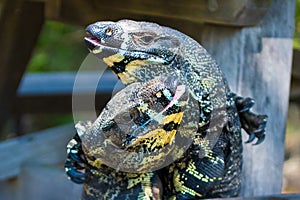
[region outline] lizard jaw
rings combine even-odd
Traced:
[[[126,54],[129,57],[133,58],[133,60],[139,59],[142,60],[147,60],[154,63],[159,64],[168,64],[174,60],[174,56],[170,59],[165,59],[165,58],[155,54],[152,52],[133,50],[123,49],[120,47],[115,47],[108,45],[105,44],[105,40],[101,38],[102,39],[96,38],[98,37],[93,36],[93,34],[87,31],[87,37],[83,37],[88,49],[91,53],[96,55],[101,59],[111,56],[118,53],[124,56],[124,58]],[[137,55],[141,57],[139,57],[135,56]]]
[[[84,40],[87,46],[87,47],[91,53],[95,54],[99,54],[100,53],[104,50],[107,52],[112,52],[112,54],[113,54],[119,50],[116,48],[111,47],[107,46],[104,45],[104,41],[102,41],[96,38],[97,37],[89,36],[89,37],[85,37]]]
[[[93,52],[96,48],[97,50],[99,46],[100,46],[98,40],[96,38],[92,37],[85,37],[84,40],[86,44],[88,49],[89,49],[89,51],[93,53]]]

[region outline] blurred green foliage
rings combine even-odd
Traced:
[[[296,49],[300,49],[300,0],[296,0],[296,8],[295,21],[295,25],[294,40],[294,48]]]
[[[88,53],[87,49],[83,43],[83,38],[85,34],[83,27],[77,27],[53,21],[47,21],[44,25],[43,29],[38,40],[38,42],[28,67],[28,72],[35,72],[58,71],[77,71],[81,63],[85,57]]]

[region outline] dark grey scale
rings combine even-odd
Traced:
[[[173,122],[170,122],[164,125],[163,128],[164,130],[169,131],[176,130],[178,128],[179,124],[172,121]]]
[[[169,64],[174,60],[175,60],[176,57],[174,53],[164,49],[150,49],[148,52],[151,54],[155,55],[159,55],[160,57],[164,58],[165,62],[164,64]]]
[[[163,148],[163,146],[161,146],[155,145],[155,141],[147,141],[145,142],[149,144],[149,146],[142,144],[137,146],[133,148],[129,148],[126,150],[133,150],[137,152],[141,152],[145,153],[154,152]],[[154,138],[149,138],[150,140]]]
[[[134,111],[134,114],[132,115],[134,123],[140,127],[146,126],[150,121],[151,117],[146,113],[138,111],[137,108],[134,108],[132,114]],[[123,142],[123,147],[125,147],[131,144],[133,139],[135,139],[136,135],[134,134],[129,134],[131,135],[126,135],[126,138],[124,144]],[[126,149],[130,150],[129,148]],[[156,122],[151,122],[154,123]]]
[[[113,120],[112,119],[109,123],[104,126],[102,126],[102,131],[106,132],[111,130],[112,129],[117,128],[117,125],[115,121]]]
[[[200,112],[199,115],[200,115],[199,118],[199,123],[206,123],[204,124],[208,123],[211,118],[211,114],[212,108],[211,103],[209,100],[208,102],[209,96],[207,95],[206,94],[204,98],[203,96],[203,101],[199,102],[199,109],[200,107],[199,112]]]
[[[114,64],[111,68],[113,71],[114,72],[117,74],[124,72],[125,72],[126,66],[124,65],[121,64],[123,63],[114,63]]]
[[[204,139],[206,137],[207,133],[207,129],[209,128],[210,124],[211,123],[206,123],[206,124],[202,126],[198,126],[197,135],[196,133],[195,138],[199,138]]]
[[[207,157],[203,157],[205,153],[204,152],[202,147],[198,145],[192,144],[188,150],[185,155],[177,164],[183,163],[187,163],[192,162],[196,167],[196,171],[210,178],[223,177],[224,173],[225,164],[221,162],[214,163],[211,159]],[[208,181],[203,181],[192,175],[188,173],[189,168],[181,168],[177,166],[181,166],[175,164],[173,168],[177,169],[180,176],[180,181],[184,182],[184,185],[202,195],[206,198],[213,198],[218,196],[210,192],[216,190],[215,186],[222,181],[216,179],[212,182]],[[224,131],[220,136],[216,144],[212,150],[212,156],[217,157],[225,161],[228,157],[229,153],[228,144],[228,139],[226,135],[227,133],[225,129]],[[173,187],[172,183],[167,185],[170,187],[166,191],[167,193],[171,191],[176,194],[177,199],[195,199],[195,197],[183,191],[179,191],[175,192],[174,185]],[[169,180],[173,175],[173,170],[170,172]],[[199,197],[196,198],[199,199]]]
[[[165,111],[166,115],[168,115],[181,112],[182,110],[182,108],[175,105],[173,105]]]
[[[151,147],[151,152],[157,152],[157,151],[162,149],[164,146],[160,145],[161,146],[156,145],[155,147]],[[145,151],[148,152],[150,151]],[[153,143],[152,142],[152,144],[153,144]]]
[[[149,115],[145,113],[138,111],[135,107],[133,114],[134,112],[133,119],[134,123],[139,126],[145,125],[145,123],[151,119]]]
[[[170,100],[164,95],[162,91],[159,91],[163,94],[159,97],[157,97],[158,101],[158,103],[159,103],[164,107],[166,107],[170,102]],[[173,97],[173,94],[171,92],[170,90],[170,92],[172,95]]]

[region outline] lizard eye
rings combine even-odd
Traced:
[[[108,28],[105,30],[105,34],[108,36],[111,36],[113,33],[112,29]]]
[[[149,36],[144,36],[139,39],[143,41],[143,43],[149,43],[153,41],[155,39],[153,37],[148,35]]]
[[[125,112],[121,114],[117,117],[115,119],[116,122],[122,124],[128,124],[132,122],[134,118],[133,118],[132,114],[128,112]]]
[[[146,45],[151,43],[157,36],[154,34],[146,32],[147,33],[143,33],[137,32],[139,33],[133,33],[129,34],[131,35],[134,42],[138,45]]]

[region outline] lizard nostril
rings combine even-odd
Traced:
[[[86,31],[86,35],[89,37],[92,37],[92,34],[88,31]]]

